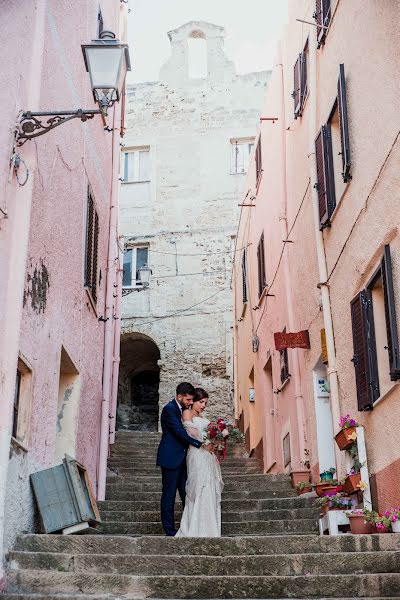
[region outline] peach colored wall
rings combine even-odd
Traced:
[[[121,19],[120,4],[111,0],[70,2],[55,0],[26,3],[10,1],[3,7],[0,25],[3,40],[7,40],[4,50],[9,59],[2,62],[1,70],[3,84],[0,94],[2,113],[0,128],[0,206],[8,215],[0,214],[0,385],[3,406],[0,421],[2,455],[9,450],[13,395],[18,353],[32,366],[32,397],[27,452],[12,454],[7,484],[6,521],[5,538],[8,546],[17,532],[32,527],[29,491],[29,472],[55,465],[57,408],[61,347],[65,348],[80,374],[80,396],[76,456],[88,469],[93,487],[97,485],[104,342],[104,324],[97,319],[105,313],[106,265],[110,233],[109,226],[112,178],[118,176],[118,157],[112,158],[113,139],[119,136],[119,105],[115,110],[115,133],[105,132],[99,115],[85,124],[77,120],[63,125],[35,141],[29,141],[18,151],[29,169],[29,178],[25,187],[19,187],[13,174],[9,170],[13,130],[20,110],[69,110],[81,108],[95,108],[88,75],[84,66],[81,45],[97,37],[97,14],[101,5],[105,28],[113,30],[118,37]],[[101,275],[96,311],[92,306],[84,286],[84,266],[87,196],[88,183],[92,188],[99,217],[98,270]],[[33,301],[31,293],[36,281],[35,272],[49,281],[42,288],[41,302]],[[23,179],[24,173],[22,167],[18,175]]]
[[[263,433],[260,423],[264,422],[264,448],[276,453],[275,470],[283,471],[281,438],[290,430],[292,445],[292,468],[298,468],[302,461],[301,450],[303,442],[310,452],[311,467],[315,476],[319,474],[312,373],[321,355],[320,329],[324,327],[321,310],[312,203],[308,150],[310,97],[306,102],[302,117],[294,121],[292,97],[294,63],[308,36],[316,36],[315,27],[296,22],[296,18],[312,21],[313,5],[307,2],[290,2],[289,22],[283,36],[267,94],[264,116],[279,116],[278,123],[261,123],[264,171],[254,208],[243,208],[237,247],[249,244],[249,275],[252,299],[239,323],[242,312],[240,252],[235,261],[235,346],[237,355],[235,372],[237,412],[244,411],[246,423],[251,420],[246,391],[248,374],[253,366],[260,388],[257,393],[259,421],[252,433],[253,447]],[[392,25],[400,16],[399,3],[332,1],[333,17],[324,47],[316,51],[316,116],[318,128],[326,122],[335,98],[340,62],[345,65],[353,179],[347,186],[342,186],[344,193],[333,216],[332,226],[323,232],[328,273],[335,269],[329,281],[339,380],[341,413],[352,413],[365,427],[370,474],[376,476],[381,509],[386,502],[400,503],[400,487],[385,493],[385,473],[400,459],[400,445],[397,433],[400,425],[400,390],[396,382],[370,413],[358,413],[357,407],[350,312],[350,301],[362,289],[377,267],[386,243],[390,242],[398,319],[400,315],[399,169],[400,156],[398,106],[400,54],[396,31]],[[271,401],[263,382],[263,368],[269,351],[272,358],[275,389],[279,384],[279,355],[274,349],[272,334],[287,325],[290,296],[293,303],[295,330],[309,329],[311,349],[298,351],[305,422],[303,438],[295,406],[293,377],[281,393],[273,398],[275,417],[269,414]],[[279,220],[285,177],[287,189],[287,214],[289,231],[298,215],[271,292],[276,296],[263,300],[259,310],[251,311],[257,300],[256,250],[260,233],[264,229],[267,279],[269,284],[281,257],[282,237]],[[260,350],[256,355],[251,352],[251,313],[256,327],[268,301],[259,330]],[[288,257],[292,297],[284,277],[284,256]],[[247,187],[255,191],[254,162],[249,173]],[[289,371],[293,368],[293,350],[289,350]],[[265,469],[269,468],[271,462],[265,449]],[[278,99],[284,97],[284,108]]]

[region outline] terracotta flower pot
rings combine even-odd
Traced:
[[[343,490],[346,494],[350,494],[355,493],[359,491],[358,485],[361,481],[361,476],[360,472],[355,474],[349,475],[348,476],[345,481],[343,488]]]
[[[372,528],[371,524],[365,521],[365,515],[348,515],[350,523],[351,533],[354,534],[372,534]]]
[[[385,527],[383,528],[377,528],[376,525],[372,525],[373,529],[372,533],[381,534],[389,533],[389,529]]]
[[[345,450],[349,448],[354,444],[354,440],[353,439],[349,439],[352,434],[356,431],[356,427],[349,427],[351,428],[346,428],[339,431],[339,433],[335,436],[335,440],[340,450]]]
[[[317,496],[321,497],[331,492],[339,493],[339,492],[343,491],[343,487],[339,485],[335,485],[329,484],[329,482],[320,483],[315,485],[315,491],[317,495]]]
[[[309,483],[310,479],[310,472],[308,471],[293,471],[290,473],[293,487],[295,487],[299,483]]]
[[[297,494],[300,495],[311,492],[312,490],[311,484],[309,487],[306,487],[302,489],[297,488]]]

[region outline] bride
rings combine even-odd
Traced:
[[[175,537],[221,537],[221,496],[223,485],[220,466],[216,455],[207,451],[203,447],[197,448],[190,445],[187,456],[187,464],[188,476],[186,486],[186,501],[180,527]],[[208,402],[208,395],[203,388],[196,388],[192,409],[184,410],[182,416],[183,424],[189,435],[202,441],[210,421],[202,416]]]

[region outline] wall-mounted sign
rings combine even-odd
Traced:
[[[325,329],[321,329],[320,331],[321,343],[321,359],[323,364],[328,364],[328,358],[326,340],[326,334]]]
[[[274,337],[276,350],[280,351],[289,348],[295,348],[310,349],[310,343],[309,334],[308,330],[298,332],[294,333],[284,332],[278,332],[274,333]]]
[[[249,400],[250,402],[254,402],[255,400],[255,389],[253,388],[249,388]]]

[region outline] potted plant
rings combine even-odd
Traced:
[[[314,486],[317,496],[322,497],[328,493],[334,492],[335,493],[339,493],[343,491],[343,485],[336,480],[331,479],[333,480],[327,481],[326,480],[317,482]]]
[[[388,533],[390,529],[392,523],[390,517],[383,515],[380,513],[374,513],[372,520],[373,526],[375,531],[373,532],[382,534],[383,533]]]
[[[347,514],[349,519],[351,531],[352,534],[370,534],[373,530],[372,525],[369,519],[372,511],[368,511],[367,509],[354,509]]]
[[[334,493],[332,492],[316,500],[315,504],[323,509],[321,513],[323,516],[327,512],[331,510],[350,510],[352,507],[352,502],[351,498],[346,497],[339,493]]]
[[[335,474],[336,470],[336,469],[332,467],[332,468],[329,469],[324,471],[325,472],[320,473],[320,477],[321,481],[326,481],[330,482],[333,481],[333,475]]]
[[[312,491],[312,485],[309,481],[307,482],[303,482],[305,481],[298,483],[296,486],[296,490],[298,495],[303,495],[301,494],[307,493]]]
[[[289,474],[291,475],[292,485],[293,487],[297,487],[299,483],[310,483],[310,472],[308,471],[293,471]]]
[[[393,508],[389,510],[384,512],[383,516],[389,518],[391,523],[391,528],[393,533],[400,533],[400,508]]]
[[[357,421],[349,416],[351,415],[347,415],[340,418],[339,425],[340,429],[339,433],[335,436],[335,440],[340,450],[345,450],[352,446],[357,438],[356,429],[359,425]]]
[[[361,474],[359,469],[353,467],[349,474],[346,477],[343,487],[343,491],[347,494],[352,494],[360,491],[361,481]]]

